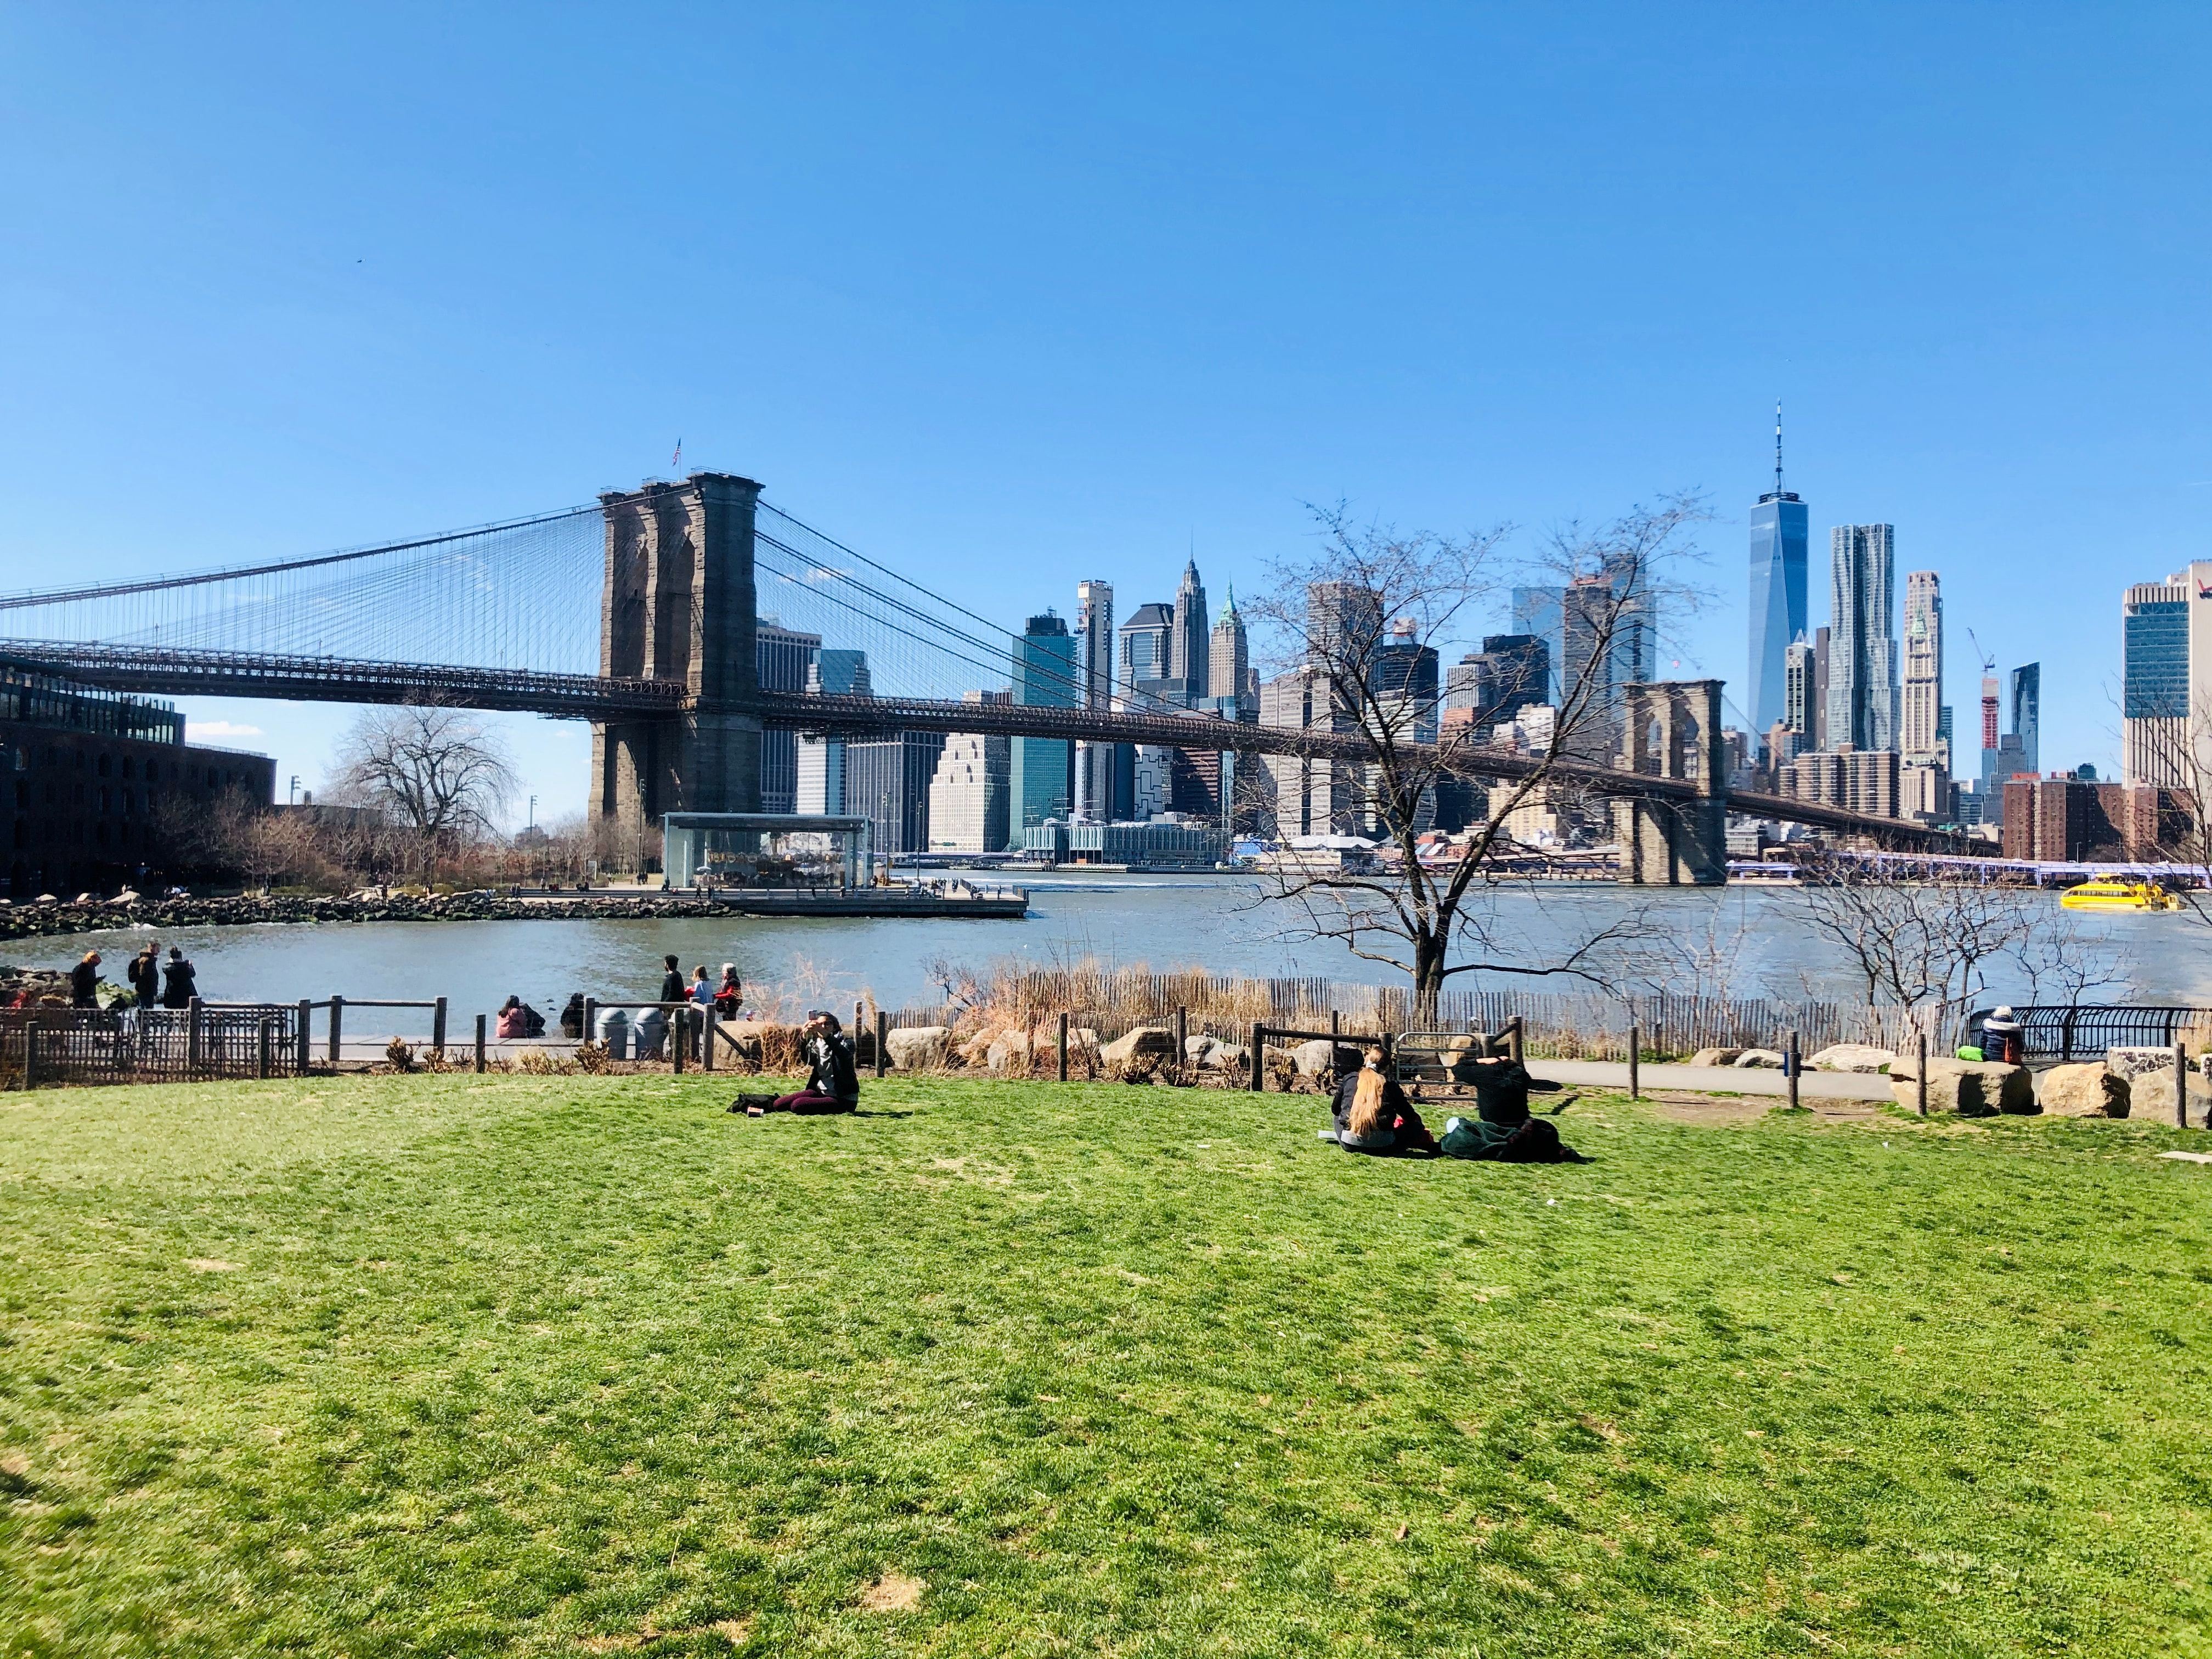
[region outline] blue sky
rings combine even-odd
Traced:
[[[1684,669],[1743,676],[1746,509],[1767,477],[1772,403],[1789,406],[1790,483],[1812,505],[1819,617],[1829,526],[1888,520],[1904,568],[1942,571],[1953,631],[1948,695],[1972,730],[1969,624],[2002,663],[2044,662],[2045,764],[2116,762],[2118,589],[2212,551],[2212,423],[2206,416],[2212,12],[2198,6],[981,7],[108,7],[80,3],[0,10],[1,586],[283,556],[553,507],[686,463],[747,472],[811,522],[1004,618],[1072,600],[1079,576],[1113,580],[1123,606],[1168,594],[1191,541],[1215,593],[1306,533],[1302,501],[1341,498],[1403,527],[1549,526],[1688,487],[1711,495],[1713,606],[1683,632]],[[344,711],[210,702],[197,718],[313,782]],[[514,725],[541,817],[581,805],[586,742],[580,727]]]

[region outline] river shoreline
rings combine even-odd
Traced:
[[[495,893],[419,898],[403,895],[373,899],[333,896],[307,896],[159,899],[13,905],[0,910],[0,940],[79,934],[139,927],[160,930],[281,924],[551,921],[692,920],[821,915],[988,920],[1019,918],[1013,900],[939,898],[895,889],[881,903],[868,903],[878,890],[864,890],[857,897],[832,896],[818,901],[771,903],[634,893],[580,895],[572,898],[516,898]]]

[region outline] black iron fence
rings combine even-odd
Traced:
[[[2066,1060],[2099,1057],[2112,1047],[2166,1048],[2194,1028],[2212,1042],[2212,1009],[2189,1006],[2113,1005],[2042,1006],[2016,1004],[2012,1011],[2023,1027],[2025,1058]],[[1971,1014],[1966,1023],[1966,1042],[1978,1042],[1990,1009]]]
[[[189,1009],[103,1010],[37,1007],[0,1011],[0,1073],[9,1088],[34,1088],[49,1085],[160,1082],[301,1075],[306,1066],[299,1009],[295,1005],[198,1004]]]

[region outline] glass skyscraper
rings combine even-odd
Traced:
[[[1023,830],[1051,818],[1067,819],[1072,805],[1072,743],[1063,738],[1017,737],[1011,739],[1008,831],[1011,846],[1021,846]],[[1076,642],[1063,620],[1050,611],[1028,619],[1024,634],[1012,653],[1012,701],[1021,706],[1074,708],[1079,705]]]
[[[1749,673],[1745,709],[1752,723],[1753,744],[1764,748],[1772,726],[1787,719],[1787,651],[1807,633],[1808,624],[1808,508],[1797,494],[1781,489],[1778,466],[1777,489],[1760,496],[1750,514]]]
[[[1828,676],[1826,746],[1833,750],[1847,744],[1858,750],[1888,750],[1897,748],[1896,696],[1898,686],[1893,528],[1887,524],[1836,526],[1832,532],[1832,638]]]

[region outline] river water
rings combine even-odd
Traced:
[[[1295,916],[1249,879],[1232,877],[1032,877],[1032,912],[1025,921],[744,918],[287,925],[177,929],[158,935],[196,960],[202,994],[211,1000],[449,998],[457,1030],[514,994],[550,1014],[579,989],[604,1000],[651,997],[659,987],[662,952],[675,951],[685,969],[735,962],[757,1005],[781,992],[786,1006],[848,1006],[866,989],[891,1008],[942,1001],[938,963],[981,969],[1006,958],[1040,966],[1079,959],[1255,976],[1312,975],[1358,983],[1402,983],[1394,969],[1357,957],[1340,943],[1296,938]],[[1786,887],[1629,891],[1601,883],[1506,890],[1497,901],[1492,931],[1501,949],[1531,961],[1561,955],[1571,941],[1624,916],[1640,916],[1642,939],[1612,954],[1613,972],[1680,990],[1859,1001],[1842,953],[1806,925],[1803,893]],[[2212,1004],[2212,927],[2179,913],[2083,916],[2086,929],[2125,955],[2118,986],[2086,1000]],[[114,980],[149,930],[122,929],[0,945],[0,961],[62,969],[97,947]],[[1484,975],[1481,988],[1578,989],[1578,981]],[[428,1016],[380,1010],[374,1030],[427,1031]],[[2026,1000],[2029,989],[2015,972],[1995,975],[1996,995]]]

